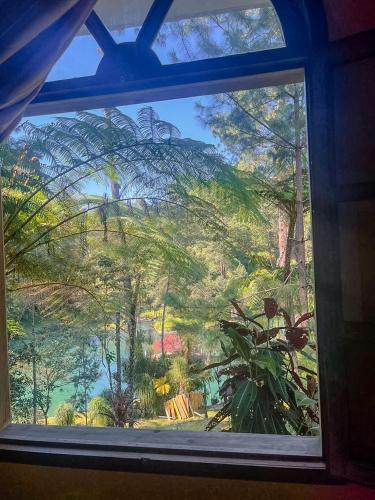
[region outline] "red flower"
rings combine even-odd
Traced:
[[[177,333],[167,333],[164,338],[164,351],[166,355],[174,354],[182,351],[182,345],[181,340]],[[161,339],[158,339],[153,343],[152,347],[155,353],[161,353]]]

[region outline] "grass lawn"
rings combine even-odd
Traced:
[[[159,429],[182,431],[204,431],[208,422],[217,412],[209,409],[208,414],[209,419],[196,416],[185,420],[169,420],[166,418],[141,419],[136,422],[135,427],[137,429]],[[80,414],[76,414],[74,425],[79,425],[77,426],[85,425],[84,415]],[[214,431],[219,431],[228,426],[227,418],[223,423],[216,427]],[[48,417],[48,425],[55,425],[55,417]]]
[[[196,417],[191,417],[191,418],[184,420],[179,421],[175,420],[168,420],[167,418],[143,419],[136,423],[136,428],[145,429],[154,429],[177,430],[204,431],[206,425],[209,420],[204,418]]]

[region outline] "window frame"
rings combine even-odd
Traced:
[[[67,427],[11,424],[0,432],[0,461],[83,468],[149,473],[198,476],[295,482],[324,483],[330,481],[325,463],[320,456],[320,438],[291,436],[253,435],[245,446],[242,434],[201,433],[186,431],[134,430],[130,429]],[[291,453],[285,455],[286,445]]]
[[[165,66],[163,72],[147,78],[116,83],[91,77],[46,83],[39,94],[27,109],[26,116],[64,112],[115,105],[121,105],[211,94],[217,92],[286,84],[303,80],[304,74],[306,83],[312,218],[314,267],[316,295],[316,314],[318,329],[318,355],[320,384],[322,453],[318,458],[313,451],[312,438],[294,437],[294,440],[305,441],[304,451],[296,455],[285,450],[279,436],[267,436],[273,444],[267,449],[262,448],[263,435],[249,435],[249,443],[241,450],[233,451],[231,456],[215,448],[202,453],[189,432],[178,431],[178,438],[187,441],[185,446],[177,448],[172,438],[167,445],[162,443],[141,451],[124,443],[118,448],[111,441],[112,429],[106,429],[101,438],[93,441],[87,440],[87,429],[74,428],[75,440],[70,431],[54,426],[21,426],[10,423],[10,411],[7,357],[7,342],[5,330],[5,291],[4,280],[0,279],[0,381],[0,453],[0,460],[27,463],[175,474],[304,482],[331,482],[333,477],[342,476],[345,423],[341,417],[342,391],[339,387],[340,369],[337,343],[341,326],[340,305],[340,268],[338,258],[337,216],[336,197],[331,146],[332,138],[329,125],[332,121],[330,103],[330,81],[326,31],[321,9],[315,0],[301,0],[296,4],[294,0],[273,0],[286,40],[287,47],[258,52]],[[169,431],[154,431],[136,430],[141,442],[149,435],[162,435]],[[317,30],[313,30],[308,21],[319,19]],[[0,239],[0,262],[4,262],[3,245]],[[336,374],[332,368],[332,359],[336,360]],[[125,438],[129,431],[121,430]]]

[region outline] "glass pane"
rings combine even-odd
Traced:
[[[103,54],[95,39],[87,32],[85,35],[77,35],[70,44],[51,70],[46,81],[51,81],[90,76],[95,74],[99,63]]]
[[[318,389],[314,314],[314,298],[304,86],[297,84],[131,106],[29,119],[0,150],[6,246],[8,325],[13,422],[188,430],[229,430],[233,432],[305,435],[319,434]]]
[[[283,47],[285,44],[279,20],[270,0],[195,0],[188,2],[184,0],[174,0],[172,6],[155,42],[153,47],[163,64],[192,61],[208,58],[252,52]]]
[[[95,7],[95,11],[108,29],[117,43],[128,41],[134,41],[143,22],[152,4],[152,0],[135,0],[131,1],[123,0],[99,0]],[[64,53],[53,67],[47,79],[47,81],[81,77],[94,75],[96,71],[103,54],[100,48],[85,26],[83,26]]]
[[[152,5],[153,0],[100,0],[95,7],[95,11],[113,36],[116,42],[135,41],[139,30],[143,23]]]

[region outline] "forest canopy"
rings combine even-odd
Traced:
[[[38,424],[112,426],[309,435],[319,433],[319,396],[317,371],[305,105],[303,84],[288,85],[222,93],[194,99],[197,136],[210,137],[213,141],[193,140],[169,118],[177,101],[167,101],[159,117],[154,105],[139,107],[136,115],[125,108],[111,108],[23,122],[11,138],[0,146],[7,287],[7,325],[13,421]],[[165,22],[152,46],[164,65],[286,46],[281,27],[272,4],[257,8],[216,12]],[[133,27],[116,35],[131,40]]]
[[[136,120],[117,108],[56,118],[39,127],[26,120],[14,136],[1,146],[3,206],[5,233],[12,411],[13,421],[138,427],[165,425],[165,414],[173,427],[178,416],[169,414],[169,402],[182,395],[189,401],[185,425],[195,430],[230,428],[236,432],[317,433],[318,424],[315,332],[312,320],[313,301],[303,86],[292,85],[211,96],[195,104],[199,120],[220,140],[221,148],[181,136],[180,131],[149,107],[140,107]],[[274,302],[274,315],[268,312],[270,300]]]

